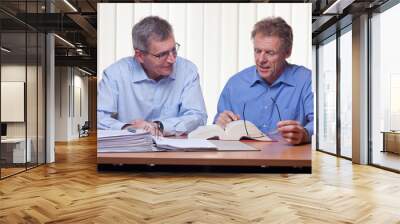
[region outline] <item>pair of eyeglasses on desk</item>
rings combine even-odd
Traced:
[[[245,115],[245,111],[247,102],[245,102],[243,107],[242,116],[246,133],[247,136],[253,138],[261,138],[265,137],[264,135],[256,136],[249,136],[249,133],[247,127]],[[279,131],[277,130],[273,130],[275,131],[269,132],[266,135],[274,139],[277,139],[279,136]],[[276,107],[279,119],[279,121],[282,121],[281,115],[279,109],[279,108],[275,100],[271,97],[271,99],[275,107]]]

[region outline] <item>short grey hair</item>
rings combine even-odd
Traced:
[[[134,26],[132,29],[132,41],[134,49],[138,49],[143,51],[147,51],[149,46],[149,42],[152,40],[163,41],[167,39],[173,35],[173,30],[171,25],[165,20],[157,16],[149,16],[146,17],[136,24]]]
[[[290,52],[292,48],[293,42],[293,35],[292,28],[287,24],[285,20],[280,17],[268,17],[258,22],[254,25],[253,30],[251,34],[251,38],[254,40],[256,34],[260,34],[264,36],[275,36],[280,38],[283,42],[283,47],[286,52]]]

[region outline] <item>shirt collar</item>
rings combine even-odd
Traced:
[[[271,87],[280,84],[278,83],[283,83],[292,86],[296,86],[296,84],[292,77],[291,76],[293,71],[292,69],[292,65],[288,63],[283,72],[275,82],[271,85],[270,84]],[[252,75],[250,83],[250,87],[254,86],[256,83],[260,83],[264,82],[266,83],[261,77],[258,72],[256,68],[256,66],[254,66],[254,71],[252,74]]]
[[[133,83],[134,82],[140,82],[146,80],[153,80],[148,77],[141,64],[134,58],[133,59],[133,65],[132,63],[134,73],[132,76]],[[168,79],[175,80],[176,78],[176,64],[177,64],[176,62],[173,66],[173,70],[171,74],[167,77],[164,79]]]
[[[250,83],[250,87],[254,86],[255,84],[264,82],[264,80],[262,79],[258,73],[258,70],[257,72],[256,66],[254,66],[254,70],[251,74]]]

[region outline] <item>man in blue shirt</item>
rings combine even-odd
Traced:
[[[197,68],[192,62],[177,56],[177,52],[180,45],[175,41],[171,25],[165,20],[155,16],[148,16],[135,25],[132,30],[132,37],[135,56],[121,59],[104,70],[101,82],[98,87],[98,129],[124,129],[129,127],[148,130],[154,135],[159,127],[163,127],[164,135],[178,135],[190,132],[199,126],[206,124],[207,116],[205,105],[200,86]]]
[[[255,65],[243,70],[231,77],[222,92],[218,104],[218,112],[214,120],[215,123],[223,127],[232,121],[242,119],[250,121],[256,125],[259,129],[265,133],[279,133],[289,144],[300,144],[310,142],[313,134],[314,113],[313,112],[313,97],[311,81],[311,71],[305,67],[292,64],[289,64],[286,60],[291,54],[293,38],[291,27],[280,17],[270,17],[256,23],[250,37],[253,39],[254,51]]]

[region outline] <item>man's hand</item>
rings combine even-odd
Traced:
[[[308,134],[305,128],[303,126],[302,127],[298,121],[290,120],[284,120],[286,121],[281,121],[277,124],[278,130],[281,135],[288,143],[296,145],[298,144],[305,143],[308,141]]]
[[[159,129],[158,131],[158,125],[155,123],[146,121],[141,119],[137,119],[130,122],[124,129],[128,127],[132,127],[136,129],[142,129],[151,133],[151,135],[159,136],[163,136],[163,135]]]
[[[220,113],[215,123],[223,128],[225,128],[227,124],[233,121],[241,119],[240,118],[240,116],[230,111],[225,111],[221,113]]]

